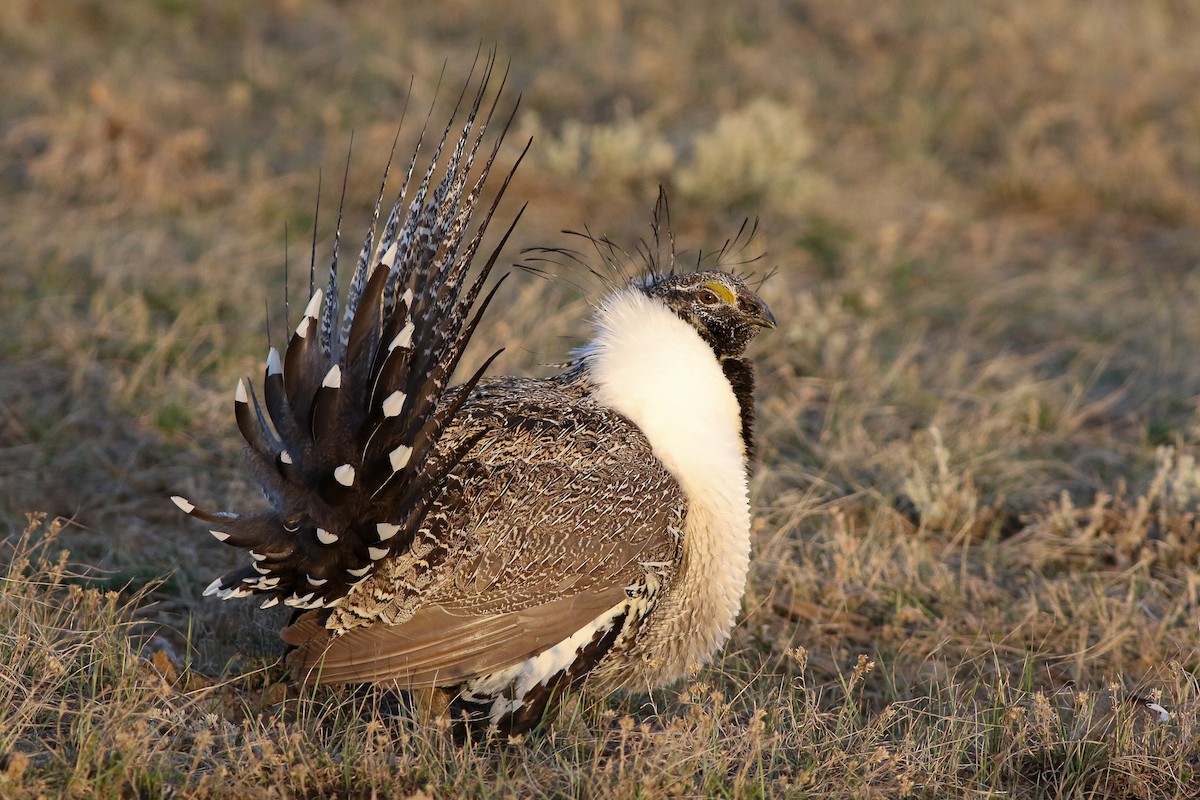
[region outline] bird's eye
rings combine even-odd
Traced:
[[[704,289],[699,295],[700,302],[705,305],[713,305],[720,301],[716,293],[708,289]]]

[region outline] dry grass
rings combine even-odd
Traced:
[[[110,3],[21,0],[0,5],[0,271],[0,564],[0,797],[720,796],[1189,798],[1200,795],[1200,530],[1200,314],[1200,14],[1188,3],[873,3],[602,3],[438,4],[435,11],[303,0]],[[397,700],[369,690],[298,696],[277,666],[276,616],[199,599],[202,587],[232,560],[166,500],[175,491],[244,507],[256,501],[241,473],[229,397],[237,377],[256,371],[265,346],[264,301],[279,326],[285,224],[297,290],[318,168],[339,171],[353,129],[350,229],[361,226],[407,93],[423,115],[443,68],[453,84],[482,41],[513,62],[509,85],[524,95],[516,129],[536,140],[511,194],[531,204],[509,255],[528,245],[569,245],[558,229],[588,227],[630,244],[643,234],[658,184],[669,187],[680,246],[715,250],[748,214],[762,220],[756,247],[779,272],[762,290],[783,326],[759,342],[762,463],[755,480],[757,559],[742,621],[723,657],[686,687],[641,697],[576,697],[552,729],[520,746],[453,747],[441,733],[417,727]],[[507,346],[504,371],[542,371],[582,335],[583,302],[570,282],[515,276],[483,336]],[[1164,725],[1123,697],[1147,696],[1172,712]]]

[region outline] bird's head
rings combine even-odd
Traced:
[[[646,281],[642,289],[647,296],[659,299],[682,319],[695,328],[700,335],[713,349],[719,359],[740,356],[760,328],[776,328],[776,321],[769,308],[746,284],[740,277],[726,272],[714,270],[656,276]]]

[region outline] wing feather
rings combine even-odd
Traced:
[[[395,681],[406,689],[451,685],[490,674],[519,663],[566,638],[622,602],[626,593],[619,587],[609,587],[604,590],[575,595],[506,614],[484,616],[456,614],[439,606],[423,606],[403,626],[368,626],[333,638],[312,618],[303,619],[283,630],[284,640],[296,647],[287,658],[302,681],[328,684]]]
[[[646,581],[648,571],[668,582],[677,567],[686,504],[680,486],[654,455],[643,434],[626,418],[590,400],[583,388],[524,378],[487,381],[473,391],[442,447],[477,436],[481,439],[455,471],[461,478],[428,517],[438,523],[416,535],[410,553],[386,561],[338,607],[326,615],[302,618],[285,631],[285,640],[295,648],[287,658],[304,680],[326,682],[395,681],[404,688],[452,685],[506,668],[567,639],[628,599],[627,589]]]

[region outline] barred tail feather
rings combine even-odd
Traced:
[[[416,163],[415,152],[377,245],[375,239],[384,190],[382,186],[348,289],[344,310],[338,308],[337,249],[341,234],[340,209],[326,289],[312,287],[310,300],[282,356],[270,348],[264,372],[261,403],[250,381],[239,381],[234,398],[235,420],[246,442],[247,461],[271,507],[252,516],[209,512],[180,497],[172,498],[184,512],[209,524],[217,540],[249,551],[251,562],[216,579],[204,593],[224,598],[264,594],[267,606],[280,602],[301,609],[336,606],[387,555],[405,551],[457,465],[475,442],[442,453],[437,442],[497,352],[459,388],[446,387],[499,283],[477,303],[512,226],[470,281],[466,280],[485,232],[524,152],[516,161],[471,236],[467,234],[484,185],[512,119],[511,115],[474,178],[476,159],[497,103],[481,114],[495,62],[488,59],[456,140],[449,141],[459,106],[445,128],[405,214],[401,213]],[[439,158],[450,148],[440,181],[431,183]]]
[[[379,190],[373,209],[371,222],[358,258],[348,292],[342,325],[341,348],[344,352],[348,344],[347,340],[356,317],[356,312],[368,282],[368,274],[371,267],[379,261],[378,254],[373,263],[371,258],[377,226],[388,179],[399,139],[399,127],[386,163]],[[402,126],[404,115],[402,112]]]

